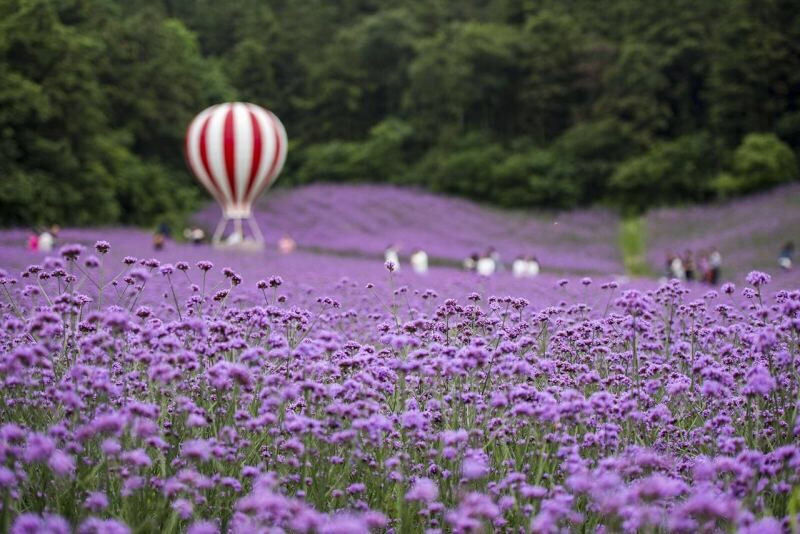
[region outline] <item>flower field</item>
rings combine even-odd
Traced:
[[[682,254],[687,248],[695,252],[717,248],[723,256],[723,275],[734,280],[743,277],[753,268],[771,272],[777,269],[778,252],[783,244],[788,241],[797,240],[797,230],[800,226],[800,186],[788,185],[763,193],[717,205],[707,205],[684,208],[664,208],[650,212],[646,219],[649,244],[648,261],[657,272],[661,272],[666,255],[670,252]],[[800,279],[790,275],[796,286]]]
[[[779,533],[795,528],[800,498],[799,396],[800,291],[756,271],[718,289],[615,279],[614,255],[586,256],[584,268],[599,275],[516,280],[507,271],[490,278],[436,266],[425,276],[387,270],[379,261],[301,252],[283,256],[271,252],[234,254],[199,246],[173,244],[154,254],[147,234],[132,230],[65,230],[61,250],[48,256],[28,253],[15,244],[24,234],[10,231],[0,234],[0,503],[0,532],[171,532],[321,532],[724,532]]]
[[[298,243],[327,250],[368,254],[381,253],[389,244],[398,244],[405,255],[415,248],[423,248],[434,258],[459,262],[474,252],[481,253],[492,245],[507,263],[520,254],[537,256],[545,269],[595,274],[602,273],[621,273],[623,269],[617,246],[617,219],[612,213],[599,210],[585,210],[547,216],[537,216],[494,209],[463,200],[410,189],[379,185],[335,185],[315,184],[300,188],[275,191],[264,197],[258,217],[269,241],[275,242],[283,235],[291,235]],[[219,216],[217,206],[210,206],[197,217],[207,228],[213,228]]]

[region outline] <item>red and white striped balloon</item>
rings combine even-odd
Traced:
[[[215,105],[198,114],[188,127],[185,143],[186,158],[191,169],[198,179],[221,205],[225,216],[229,218],[246,218],[250,216],[253,202],[261,192],[273,183],[283,167],[287,150],[287,137],[283,125],[273,113],[254,104],[235,102]]]

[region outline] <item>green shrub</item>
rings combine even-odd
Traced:
[[[752,192],[794,180],[798,178],[798,165],[796,157],[789,146],[772,133],[751,133],[746,136],[734,152],[731,172],[721,174],[714,180],[713,187],[720,196],[730,196]]]
[[[700,201],[709,197],[713,175],[713,146],[708,135],[702,133],[683,136],[671,141],[663,141],[655,144],[643,155],[630,159],[619,165],[610,180],[611,195],[623,210],[629,212],[639,212],[651,206],[688,201]]]

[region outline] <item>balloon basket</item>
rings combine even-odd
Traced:
[[[212,238],[212,245],[216,248],[228,250],[247,251],[258,251],[263,249],[265,245],[263,235],[254,217],[239,218],[223,216],[219,222]],[[226,234],[228,226],[232,226],[232,231]],[[245,229],[245,225],[249,231],[249,236]]]

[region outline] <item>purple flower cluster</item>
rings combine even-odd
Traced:
[[[97,268],[86,269],[83,257],[92,246],[65,246],[60,257],[27,262],[10,258],[0,282],[0,529],[15,532],[316,532],[320,533],[417,532],[708,531],[779,532],[788,530],[800,505],[800,290],[774,289],[769,276],[756,272],[738,282],[744,290],[699,293],[674,282],[661,286],[582,279],[569,282],[543,275],[532,282],[501,276],[484,282],[469,273],[433,269],[426,279],[347,258],[324,263],[320,256],[234,256],[176,246],[174,256],[138,259],[128,242],[95,243]]]

